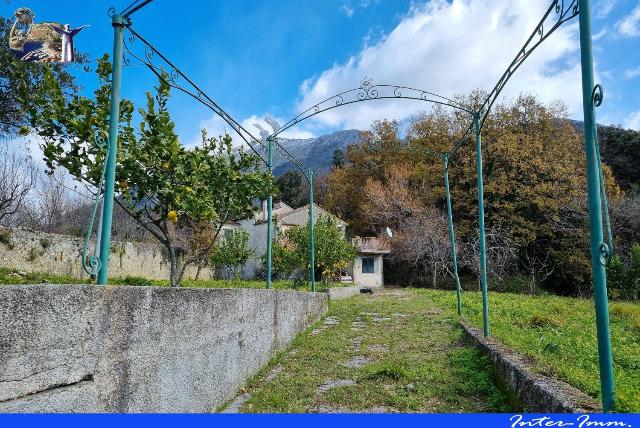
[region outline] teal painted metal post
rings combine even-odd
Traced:
[[[96,240],[94,250],[94,256],[100,259],[100,248],[102,228],[102,221],[103,221],[102,217],[103,197],[98,202],[98,211],[99,215],[98,222],[96,230]],[[99,272],[99,268],[93,271],[91,278],[92,280],[96,280]]]
[[[455,240],[454,227],[453,223],[451,201],[449,181],[448,170],[449,159],[447,154],[443,157],[444,165],[444,177],[446,201],[447,205],[448,221],[450,240],[450,247],[454,280],[455,280],[457,300],[457,310],[459,316],[462,312],[461,299],[461,287],[458,273]]]
[[[272,206],[273,198],[270,194],[267,201],[267,213],[268,217],[267,228],[267,279],[266,288],[269,289],[271,288],[272,265],[272,243],[273,239],[272,234]],[[268,146],[268,170],[271,175],[272,172],[272,141],[271,137],[267,138]]]
[[[100,269],[98,273],[98,284],[103,285],[107,283],[108,279],[112,218],[114,198],[114,190],[117,154],[118,127],[119,121],[122,60],[124,25],[127,18],[115,14],[112,18],[112,25],[114,29],[113,65],[112,76],[109,127],[109,145],[108,156],[106,161],[105,186],[102,215],[100,247]]]
[[[476,136],[477,191],[478,195],[478,210],[480,255],[480,276],[482,293],[483,313],[483,331],[485,337],[489,337],[489,312],[488,291],[486,265],[486,240],[485,235],[484,212],[483,174],[482,147],[480,120],[479,114],[476,114],[475,120]]]
[[[313,171],[309,170],[308,172],[309,184],[309,226],[310,248],[310,271],[311,289],[314,293],[316,291],[315,276],[315,263],[314,220],[314,200],[313,177]]]
[[[590,5],[588,0],[579,0],[579,16],[582,80],[584,120],[584,129],[586,157],[591,249],[592,272],[594,284],[594,291],[599,360],[602,403],[604,411],[612,411],[615,407],[614,381],[610,338],[608,304],[606,282],[605,257],[608,250],[603,240],[599,168],[597,161],[596,143],[593,131],[596,125],[594,118],[592,92],[594,88],[591,21]]]

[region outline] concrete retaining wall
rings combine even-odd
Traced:
[[[88,277],[81,265],[81,253],[84,239],[71,236],[41,232],[20,228],[11,228],[10,233],[10,245],[0,243],[0,267],[15,269],[26,272],[44,272],[49,274],[81,278]],[[161,246],[150,243],[112,242],[109,271],[111,277],[137,276],[149,279],[168,279],[170,266],[168,261],[162,255]],[[197,270],[196,266],[190,266],[185,273],[186,278],[195,278]],[[203,268],[200,273],[200,278],[207,279],[211,278],[212,272],[207,268]],[[93,249],[93,242],[89,248]]]
[[[353,285],[355,286],[329,288],[327,291],[330,300],[338,300],[347,298],[355,296],[360,294],[361,287],[358,285]]]
[[[321,317],[327,309],[327,295],[323,293],[237,289],[175,289],[151,287],[110,287],[63,285],[0,286],[0,412],[208,412],[233,397],[236,391],[278,351],[284,348],[296,334]]]
[[[535,373],[523,357],[505,346],[489,338],[485,338],[482,331],[461,322],[462,327],[466,335],[476,347],[489,356],[492,360],[496,373],[504,383],[518,398],[527,412],[540,413],[588,413],[600,411],[600,406],[589,396],[564,382]]]

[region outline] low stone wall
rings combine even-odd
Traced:
[[[243,289],[174,289],[155,287],[52,285],[0,286],[0,412],[209,412],[233,397],[239,388],[300,332],[323,315],[327,308],[327,294],[321,293]]]
[[[71,236],[40,232],[21,228],[1,229],[8,230],[10,243],[0,243],[0,267],[15,269],[26,272],[44,272],[49,274],[81,278],[88,277],[81,266],[81,258],[83,239]],[[112,244],[109,269],[109,276],[114,277],[136,276],[151,279],[168,279],[170,268],[169,262],[163,258],[161,247],[150,243],[119,242],[115,241]],[[185,273],[187,278],[195,278],[197,270],[195,266],[190,266]],[[211,271],[206,268],[200,271],[200,278],[207,279],[211,278]],[[93,249],[93,242],[90,248]]]
[[[601,410],[600,406],[589,396],[564,382],[535,373],[523,357],[505,346],[489,338],[484,338],[483,331],[460,322],[465,334],[476,347],[489,356],[492,360],[496,373],[504,383],[509,390],[515,394],[528,412],[539,413],[589,413]]]
[[[352,286],[344,287],[337,287],[329,288],[327,291],[330,300],[338,300],[347,298],[355,296],[360,294],[361,286],[357,285]]]

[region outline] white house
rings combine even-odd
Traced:
[[[380,287],[384,286],[383,273],[383,256],[390,253],[390,245],[386,239],[371,237],[356,237],[352,240],[357,249],[357,254],[356,258],[343,277],[343,281],[351,281],[362,287]],[[243,229],[248,232],[249,240],[249,245],[253,251],[253,255],[244,266],[241,274],[244,279],[255,279],[262,268],[262,257],[267,251],[267,211],[266,202],[264,202],[261,210],[251,218],[241,219],[225,225],[223,229],[223,235],[226,239],[238,229]],[[294,209],[282,202],[274,203],[272,211],[275,233],[284,232],[294,226],[306,226],[309,218],[309,205]],[[322,216],[333,216],[344,235],[347,223],[315,204],[314,205],[314,223]]]
[[[249,236],[249,244],[254,254],[245,265],[242,272],[242,277],[248,279],[256,277],[262,266],[262,256],[266,253],[267,247],[267,212],[266,201],[262,206],[262,210],[258,212],[251,218],[242,219],[224,226],[225,233],[234,233],[225,231],[241,228],[247,231]],[[283,202],[273,204],[272,214],[275,233],[284,232],[293,226],[305,226],[309,218],[309,205],[294,209]],[[337,220],[338,227],[345,231],[347,224],[343,221],[315,204],[314,205],[314,217],[313,219],[314,225],[320,216],[330,216]]]

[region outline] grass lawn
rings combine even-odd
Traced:
[[[12,269],[0,268],[0,285],[13,284],[36,284],[40,283],[63,284],[89,284],[95,283],[88,278],[81,279],[63,276],[52,275],[44,273],[20,273],[16,270]],[[185,279],[182,283],[182,287],[201,288],[265,288],[265,281],[249,280],[195,280]],[[126,277],[124,278],[109,278],[109,284],[116,285],[149,286],[169,287],[169,280],[152,280],[139,277]],[[309,291],[310,284],[304,283],[295,283],[292,281],[272,281],[272,289],[292,289],[302,291]],[[348,284],[333,283],[325,284],[321,282],[316,282],[316,291],[325,291],[330,287],[338,287],[352,285]]]
[[[409,289],[377,292],[372,296],[365,295],[332,302],[327,316],[305,333],[297,337],[287,351],[278,356],[249,383],[248,388],[251,396],[240,409],[245,412],[497,412],[510,410],[504,397],[494,383],[489,360],[463,342],[461,330],[452,311],[442,307],[443,293]]]
[[[248,386],[250,397],[240,409],[245,412],[372,411],[433,412],[472,412],[509,410],[508,405],[492,381],[488,360],[462,342],[455,312],[455,294],[451,291],[416,289],[393,290],[332,302],[326,320],[314,326],[315,331],[300,335],[287,351],[275,358]],[[593,300],[547,296],[533,296],[490,292],[490,328],[494,338],[531,359],[537,371],[564,380],[599,400],[599,376]],[[614,302],[610,304],[611,328],[618,412],[640,412],[640,303]],[[464,318],[477,327],[482,326],[481,297],[479,293],[467,292],[463,295]],[[327,390],[328,380],[339,386]]]
[[[592,396],[600,400],[600,390],[594,304],[592,300],[551,296],[534,296],[489,292],[490,332],[493,337],[509,347],[530,358],[535,362],[535,369],[563,380]],[[612,302],[610,306],[610,321],[617,401],[617,412],[640,412],[640,303]],[[480,293],[466,292],[463,296],[463,315],[470,322],[481,329],[482,323],[482,307]],[[453,310],[455,303],[454,292],[427,290],[426,295],[438,302],[441,307]]]

